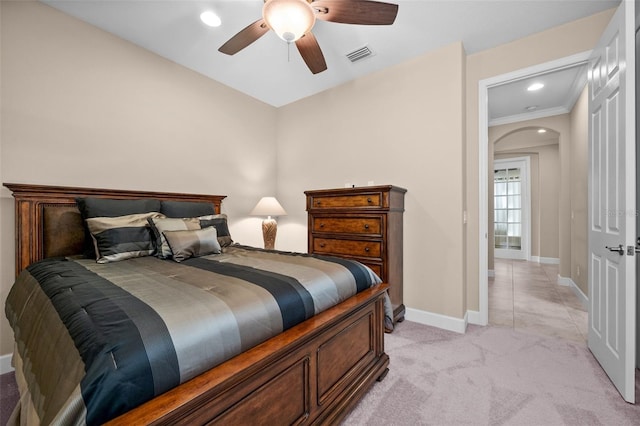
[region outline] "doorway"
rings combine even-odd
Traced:
[[[588,251],[589,322],[588,347],[625,400],[631,403],[635,401],[634,374],[637,361],[635,344],[636,332],[636,271],[638,246],[636,242],[636,221],[632,214],[637,213],[636,194],[636,102],[634,98],[637,79],[636,66],[638,17],[634,8],[640,1],[623,2],[616,11],[589,58],[589,110]],[[487,148],[486,105],[488,88],[492,83],[486,80],[479,83],[480,123],[480,230],[487,230],[482,214],[484,210],[487,160],[485,154]],[[480,287],[484,287],[487,243],[487,233],[480,240]],[[480,310],[484,309],[487,304],[480,293]],[[504,75],[495,79],[504,82]]]
[[[591,52],[587,51],[557,60],[479,81],[479,209],[478,213],[479,217],[479,308],[480,324],[488,325],[488,266],[489,248],[488,241],[490,233],[488,228],[489,222],[489,207],[488,203],[489,197],[489,176],[488,172],[489,164],[489,122],[488,107],[489,89],[528,78],[532,76],[548,73],[586,63],[589,58]]]
[[[493,192],[494,220],[493,245],[495,258],[508,259],[530,260],[530,215],[531,211],[530,192],[530,165],[529,156],[505,159],[494,159]]]

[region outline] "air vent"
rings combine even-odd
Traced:
[[[369,48],[368,46],[365,46],[346,54],[346,56],[351,62],[355,62],[373,55],[373,53]]]

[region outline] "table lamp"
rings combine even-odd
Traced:
[[[277,228],[276,220],[271,217],[274,216],[282,216],[287,214],[275,197],[263,197],[257,204],[249,214],[253,216],[267,216],[267,219],[263,220],[262,225],[264,245],[264,248],[270,250],[274,250]]]

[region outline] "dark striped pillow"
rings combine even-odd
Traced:
[[[160,212],[168,218],[189,218],[208,215],[214,215],[215,213],[214,207],[212,203],[202,202],[169,201],[168,201],[161,201]]]
[[[155,212],[160,212],[161,206],[160,200],[152,199],[109,199],[85,197],[76,198],[77,205],[82,217],[83,221],[90,218],[103,217],[116,217],[133,214]],[[83,222],[85,233],[85,240],[83,246],[83,254],[88,258],[95,258],[97,254],[95,251],[95,243],[86,225],[86,222]]]
[[[148,223],[148,219],[165,217],[161,214],[154,212],[134,214],[116,217],[99,217],[86,219],[87,226],[94,240],[98,263],[104,263],[113,262],[135,257],[148,256],[154,254],[154,238]]]
[[[212,226],[216,228],[218,241],[221,247],[225,247],[230,246],[233,242],[229,231],[226,214],[218,214],[216,215],[202,216],[198,218],[200,221],[200,227],[203,228],[210,227]]]
[[[215,227],[208,227],[204,229],[192,230],[187,230],[165,231],[163,234],[171,248],[173,260],[180,262],[189,258],[221,253],[221,248],[217,238],[217,233]]]

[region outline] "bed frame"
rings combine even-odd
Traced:
[[[384,351],[384,319],[383,296],[388,285],[384,284],[364,291],[171,390],[111,421],[112,425],[151,424],[203,424],[207,423],[238,424],[335,424],[346,415],[376,380],[382,380],[388,371],[389,357]],[[224,196],[98,189],[4,183],[15,199],[16,245],[16,275],[31,263],[46,257],[75,255],[81,253],[84,234],[82,221],[75,202],[75,197],[94,197],[120,199],[138,199],[149,198],[178,201],[211,202],[218,213]]]

